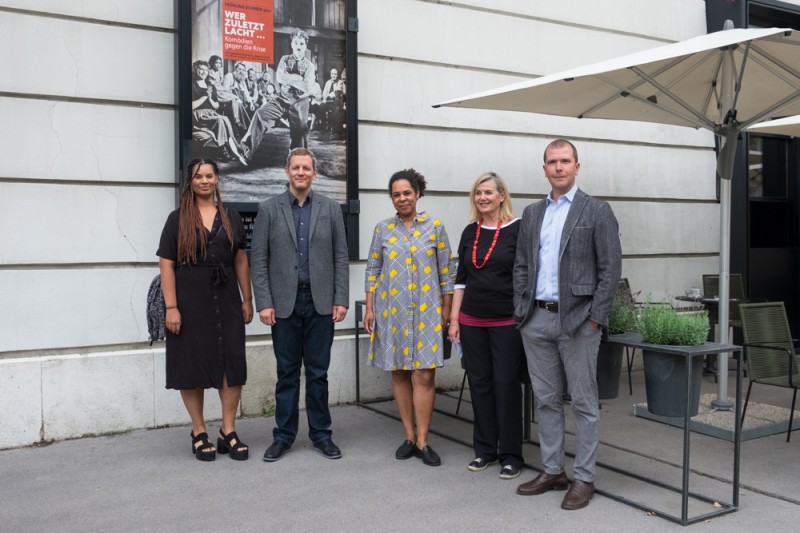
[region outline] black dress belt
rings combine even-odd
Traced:
[[[310,290],[310,283],[299,283],[297,288],[299,289],[297,290]]]
[[[547,310],[549,312],[557,313],[559,309],[559,303],[556,301],[549,301],[535,300],[535,305],[540,308]]]

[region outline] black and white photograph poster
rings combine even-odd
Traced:
[[[284,191],[287,181],[284,169],[288,153],[292,148],[307,147],[317,156],[318,174],[314,189],[342,203],[346,202],[346,95],[347,73],[345,61],[345,0],[192,0],[191,68],[192,137],[190,158],[205,157],[218,160],[222,176],[221,191],[225,203],[257,203]]]

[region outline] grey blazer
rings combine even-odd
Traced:
[[[296,232],[291,207],[294,196],[288,191],[262,202],[259,207],[252,235],[251,260],[252,279],[257,311],[267,308],[275,308],[277,318],[287,318],[294,310],[297,292],[299,269]],[[345,230],[339,203],[318,193],[311,192],[311,218],[309,232],[309,268],[311,291],[316,311],[322,315],[332,314],[334,305],[349,306],[349,266]]]
[[[579,189],[576,193],[565,222],[559,251],[559,316],[562,333],[572,336],[584,322],[590,319],[605,326],[621,273],[621,248],[617,221],[608,203],[589,196]],[[547,203],[543,200],[527,207],[524,211],[518,238],[513,276],[515,317],[519,327],[532,317],[538,268],[540,232]]]

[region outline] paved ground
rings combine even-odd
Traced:
[[[236,462],[220,455],[214,463],[197,462],[190,453],[189,427],[134,431],[127,434],[59,442],[52,445],[0,451],[0,529],[4,531],[313,531],[575,531],[654,532],[682,530],[680,526],[599,495],[584,510],[568,512],[559,508],[563,492],[531,497],[514,495],[516,484],[531,479],[536,472],[526,469],[518,480],[505,481],[498,478],[499,466],[474,474],[465,468],[473,456],[469,447],[436,435],[430,441],[444,459],[441,468],[425,467],[419,460],[397,461],[392,457],[404,434],[398,421],[363,407],[343,406],[333,408],[334,437],[345,455],[340,461],[327,460],[313,450],[303,434],[286,457],[276,463],[264,463],[260,457],[271,440],[272,418],[241,419],[238,433],[252,446],[250,461]],[[739,512],[690,526],[694,530],[718,532],[743,531],[795,531],[800,509],[800,493],[797,489],[800,432],[796,432],[792,443],[785,443],[785,435],[773,435],[742,443],[742,486]],[[618,399],[603,402],[603,427],[599,461],[679,484],[682,430],[631,415],[631,404],[642,401],[644,392],[640,372],[635,372],[634,395],[629,397],[625,382]],[[731,499],[732,443],[698,434],[692,438],[692,489],[727,502]],[[671,493],[600,468],[597,488],[678,513],[679,499]],[[472,425],[443,414],[436,414],[433,427],[468,442]],[[773,394],[766,388],[753,400],[789,406],[789,394]],[[440,395],[437,406],[454,413],[457,394]],[[533,467],[540,465],[536,446],[525,444],[525,457]],[[694,503],[691,513],[703,513],[711,505]],[[371,406],[393,413],[391,402]],[[714,384],[705,379],[704,392],[714,391]],[[468,402],[462,408],[462,414],[471,415]]]

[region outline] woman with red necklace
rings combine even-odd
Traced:
[[[520,222],[512,213],[511,199],[503,179],[492,171],[481,175],[471,189],[471,223],[463,231],[457,251],[459,259],[450,318],[449,336],[452,342],[461,342],[474,414],[473,446],[476,458],[467,466],[470,471],[478,472],[499,461],[501,465],[500,479],[512,479],[517,477],[524,462],[522,455],[522,418],[521,383],[526,372],[524,348],[513,318],[513,296],[512,275]]]

